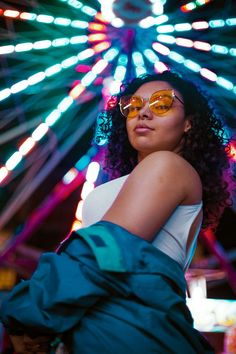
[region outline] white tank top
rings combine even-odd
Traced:
[[[197,227],[197,231],[193,238],[193,240],[187,252],[186,247],[190,229],[202,207],[202,202],[194,205],[179,205],[173,212],[165,224],[156,235],[153,241],[153,245],[179,263],[182,268],[186,270],[193,256],[196,247],[197,237],[201,227],[201,219]],[[103,184],[95,188],[87,197],[84,202],[82,212],[82,226],[87,227],[101,220],[104,215],[113,203],[128,176],[126,175]]]

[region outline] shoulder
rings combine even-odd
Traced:
[[[150,154],[146,157],[135,167],[134,171],[139,170],[142,172],[148,173],[148,171],[154,173],[162,174],[168,172],[174,172],[178,171],[179,176],[187,174],[188,175],[190,174],[193,178],[200,179],[200,178],[197,172],[194,168],[189,162],[179,155],[173,152],[169,151],[159,151]],[[175,177],[179,177],[176,174]]]
[[[192,204],[202,199],[202,187],[201,180],[197,172],[189,162],[179,155],[170,151],[158,151],[150,154],[139,163],[131,173],[131,179],[145,179],[149,185],[153,185],[154,189],[156,185],[160,185],[160,183],[167,188],[170,189],[180,190],[185,197],[184,202]]]

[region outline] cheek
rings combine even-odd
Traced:
[[[135,125],[133,121],[134,120],[126,120],[126,128],[128,136],[129,137],[131,136],[134,129]]]
[[[185,119],[184,118],[181,118],[177,119],[167,119],[159,122],[159,128],[164,130],[167,132],[171,133],[176,134],[184,132],[185,123]]]

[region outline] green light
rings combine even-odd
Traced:
[[[171,51],[168,56],[169,56],[169,58],[179,63],[183,63],[185,60],[185,58],[181,55],[178,53],[174,51]]]
[[[76,0],[69,0],[68,2],[68,6],[69,5],[73,7],[78,9],[82,7],[84,5],[82,3]]]
[[[154,62],[159,61],[159,57],[150,49],[145,49],[144,52],[144,54],[148,60],[152,63],[156,63]]]
[[[70,19],[66,18],[57,17],[59,18],[55,18],[54,23],[55,24],[63,26],[68,26],[70,25],[72,21]]]
[[[216,19],[218,20],[213,20],[209,21],[209,26],[212,28],[224,27],[225,23],[225,21],[221,19]]]
[[[86,43],[88,41],[88,37],[86,35],[82,35],[80,36],[75,36],[70,38],[70,43],[73,44]]]
[[[9,54],[14,52],[14,46],[12,45],[6,45],[8,46],[4,46],[0,47],[0,54]]]
[[[71,22],[71,26],[74,27],[78,28],[85,29],[88,27],[88,22],[85,21],[75,20]]]
[[[21,161],[22,160],[22,156],[18,150],[17,152],[13,153],[13,155],[7,160],[5,166],[6,164],[6,168],[10,171],[14,169]]]
[[[31,42],[25,42],[27,43],[22,43],[18,44],[15,46],[15,50],[16,52],[20,52],[29,51],[33,49],[33,43]]]
[[[52,111],[45,120],[45,122],[49,127],[53,126],[56,122],[61,116],[61,112],[57,109],[56,109]]]
[[[196,0],[196,5],[200,6],[205,5],[206,1],[205,3],[205,0]]]
[[[1,90],[0,93],[0,101],[1,101],[7,98],[11,95],[11,91],[8,87],[7,89]]]
[[[158,33],[167,33],[174,32],[174,30],[175,30],[173,25],[161,25],[163,26],[158,26],[156,29]]]
[[[229,18],[231,19],[227,19],[226,22],[227,25],[230,26],[236,25],[236,18]]]
[[[192,27],[190,23],[178,23],[180,24],[176,24],[174,27],[175,30],[178,31],[188,31],[192,29]]]
[[[82,78],[81,83],[82,85],[87,87],[88,86],[93,82],[96,77],[96,74],[91,71],[89,72]]]
[[[145,67],[141,66],[137,66],[135,69],[136,75],[137,77],[146,73],[147,71]]]
[[[65,112],[72,104],[74,101],[72,97],[68,96],[64,98],[59,104],[57,108],[61,113]]]
[[[56,38],[58,39],[54,39],[52,42],[52,46],[56,47],[61,46],[65,46],[69,44],[70,42],[69,38]]]
[[[212,48],[211,48],[213,52],[221,54],[227,54],[229,50],[228,49],[226,46],[223,46],[214,44],[213,46],[212,44]]]
[[[123,54],[121,54],[118,59],[118,64],[121,65],[126,66],[127,65],[128,59],[127,55]]]
[[[83,6],[81,9],[81,11],[90,16],[95,16],[97,13],[97,11],[91,7],[87,6]]]
[[[37,41],[33,43],[33,49],[36,49],[37,50],[49,48],[52,44],[53,43],[49,40],[40,40],[42,41]]]
[[[28,86],[29,85],[27,80],[23,80],[11,86],[10,91],[11,89],[11,93],[15,94],[27,88]]]
[[[27,81],[28,81],[29,85],[34,85],[45,79],[45,72],[39,72],[29,77]]]
[[[235,56],[236,56],[236,48],[231,48],[229,51],[230,55]]]
[[[144,64],[143,58],[141,54],[142,53],[135,51],[137,52],[133,52],[132,55],[132,57],[133,61],[136,66],[143,66]]]
[[[45,74],[48,78],[49,77],[56,74],[62,70],[62,68],[61,64],[56,64],[50,67],[45,70]]]
[[[170,44],[174,44],[176,41],[175,37],[173,36],[161,34],[157,36],[157,40],[160,42],[162,42]]]
[[[234,86],[233,83],[226,79],[222,77],[218,77],[216,83],[221,86],[227,89],[228,90],[232,90]]]
[[[77,56],[73,56],[71,57],[66,59],[62,61],[61,65],[63,68],[67,68],[71,66],[76,64],[78,61],[78,60]]]
[[[36,22],[48,23],[52,23],[54,21],[54,17],[52,16],[46,15],[40,14],[42,15],[38,15],[36,19],[38,21]]]
[[[185,66],[191,70],[195,72],[199,72],[201,68],[200,65],[191,60],[187,59],[186,61],[185,59],[184,66]]]
[[[88,155],[84,155],[75,165],[75,168],[79,171],[83,170],[89,163],[90,161],[90,157]]]
[[[115,48],[113,47],[103,54],[103,59],[108,61],[109,62],[113,60],[118,54],[119,52],[118,48]]]

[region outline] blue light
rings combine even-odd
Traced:
[[[187,59],[186,61],[185,59],[184,66],[185,66],[189,69],[195,72],[199,72],[201,70],[201,66],[195,62],[191,60]]]
[[[169,58],[179,63],[183,63],[185,60],[185,58],[183,56],[176,52],[172,51],[171,51],[168,56],[169,56]]]
[[[213,20],[209,21],[209,26],[212,28],[224,27],[225,23],[225,21],[221,19],[216,19],[218,20]]]
[[[174,44],[176,40],[174,36],[167,35],[163,34],[159,34],[157,37],[157,40],[161,42],[170,44]]]
[[[228,52],[228,48],[224,46],[218,45],[213,44],[211,48],[213,52],[220,54],[227,54]]]

